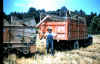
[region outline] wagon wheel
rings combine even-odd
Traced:
[[[79,47],[79,41],[74,41],[74,47],[73,45],[74,49],[78,49]]]

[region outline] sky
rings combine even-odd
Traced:
[[[3,10],[6,14],[10,14],[12,12],[27,12],[31,6],[32,7],[33,7],[37,9],[37,10],[40,9],[45,9],[47,11],[51,11],[59,9],[63,6],[66,6],[66,8],[72,11],[78,10],[78,11],[82,9],[82,10],[86,12],[86,14],[90,14],[92,12],[99,14],[100,14],[100,0],[3,0]]]

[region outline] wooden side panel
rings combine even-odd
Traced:
[[[67,41],[70,37],[69,27],[70,19],[67,19],[65,23],[66,24],[65,29],[65,36],[67,37],[65,37]]]
[[[73,40],[86,39],[87,37],[87,28],[85,24],[83,24],[79,23],[79,24],[76,22],[71,22],[69,23],[70,27],[69,25],[70,29],[70,36],[69,40]]]
[[[62,25],[57,25],[55,29],[56,30],[57,38],[60,40],[66,40],[66,37],[65,39],[66,36],[66,32],[65,34],[66,29],[65,31],[65,25],[61,26]]]
[[[55,21],[57,22],[53,21],[51,22],[49,21],[45,22],[40,25],[40,31],[46,33],[48,28],[48,27],[52,27],[52,32],[56,33],[57,35],[57,39],[62,40],[66,40],[66,37],[65,39],[66,35],[65,32],[66,34],[65,30],[66,32],[65,27],[65,22],[59,22]]]
[[[3,42],[8,42],[9,40],[9,35],[8,28],[5,28],[3,32]]]
[[[71,20],[69,18],[65,21],[51,21],[53,22],[47,21],[45,22],[40,25],[40,31],[45,33],[45,31],[46,33],[49,26],[52,27],[52,31],[58,35],[57,38],[57,39],[62,40],[73,40],[86,39],[88,34],[87,32],[87,28],[86,24],[78,23],[77,21]]]

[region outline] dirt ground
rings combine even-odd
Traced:
[[[77,50],[64,51],[60,52],[62,51],[56,51],[54,56],[52,56],[49,54],[45,54],[41,55],[39,54],[33,55],[30,57],[26,58],[23,56],[19,58],[19,57],[14,54],[11,54],[7,56],[9,57],[5,57],[3,63],[6,64],[100,64],[100,35],[94,35],[93,38],[93,44],[85,48],[75,49]]]

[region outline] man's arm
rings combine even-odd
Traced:
[[[39,32],[39,35],[40,41],[43,37],[43,33],[41,32]]]
[[[53,33],[53,39],[56,39],[57,35],[56,33]]]
[[[45,40],[48,33],[46,32],[44,35]]]
[[[58,34],[53,33],[54,39],[58,40],[56,41],[59,42],[59,39],[57,38]]]
[[[42,38],[46,38],[47,33],[40,33],[40,41]]]

